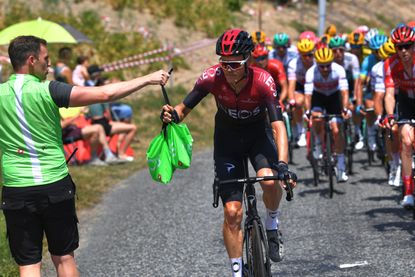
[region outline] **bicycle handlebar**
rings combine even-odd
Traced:
[[[221,185],[233,183],[238,183],[251,184],[262,181],[275,180],[280,180],[284,182],[285,184],[286,198],[287,201],[291,201],[293,198],[293,188],[290,183],[286,180],[282,180],[277,177],[279,176],[264,176],[260,177],[250,177],[246,178],[234,179],[223,180],[221,181],[217,178],[216,177],[213,186],[213,191],[214,197],[213,202],[212,204],[214,208],[218,208],[219,196],[219,186]]]

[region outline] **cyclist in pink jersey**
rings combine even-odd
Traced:
[[[245,156],[249,158],[258,176],[273,175],[277,174],[284,179],[295,179],[295,175],[287,169],[288,147],[287,136],[278,99],[275,82],[270,74],[261,68],[249,66],[247,64],[254,46],[250,35],[245,31],[238,29],[231,29],[223,33],[218,40],[216,46],[216,53],[220,56],[219,63],[205,70],[197,81],[193,89],[186,97],[182,103],[174,107],[167,105],[163,106],[162,115],[163,122],[167,123],[171,121],[181,122],[202,99],[209,94],[214,95],[218,109],[215,118],[214,151],[215,173],[218,178],[222,180],[244,177],[243,163]],[[219,191],[224,206],[224,220],[223,231],[224,241],[231,263],[233,276],[242,276],[242,251],[243,237],[241,226],[243,215],[242,205],[243,185],[232,184],[221,187]],[[270,258],[274,261],[280,261],[282,257],[282,246],[281,233],[279,229],[278,209],[282,194],[282,187],[278,182],[270,181],[260,182],[263,190],[263,198],[267,213],[265,224],[269,244]]]
[[[391,38],[397,51],[396,55],[385,61],[384,65],[386,94],[384,99],[386,114],[385,124],[389,129],[395,121],[394,114],[395,103],[397,104],[399,120],[415,120],[415,52],[414,48],[415,34],[411,27],[405,25],[397,28],[392,33]],[[402,174],[404,187],[404,198],[401,204],[406,208],[414,207],[414,184],[412,176],[412,158],[413,146],[415,139],[413,126],[407,124],[401,124],[399,128],[401,147]]]

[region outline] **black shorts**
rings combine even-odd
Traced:
[[[273,137],[271,127],[264,124],[261,126],[250,126],[230,128],[224,128],[216,127],[214,137],[214,150],[215,174],[220,180],[224,180],[244,177],[244,170],[243,163],[247,156],[256,172],[260,169],[265,168],[271,168],[276,169],[278,158],[277,149]],[[241,202],[243,197],[243,184],[236,184],[221,185],[219,192],[223,204],[232,201],[237,201]]]
[[[302,94],[304,94],[304,84],[302,84],[298,82],[296,82],[295,91],[296,92]]]
[[[70,176],[68,176],[52,184],[21,188],[7,187],[3,187],[2,192],[2,200],[1,204],[6,221],[7,234],[11,253],[17,264],[21,266],[35,264],[41,261],[42,257],[42,247],[43,235],[45,232],[49,251],[52,255],[61,256],[69,254],[78,248],[79,243],[78,224],[75,208],[75,186]]]
[[[106,136],[110,136],[111,134],[112,127],[107,118],[103,117],[104,118],[97,119],[93,119],[91,123],[94,124],[99,124],[103,126]]]
[[[338,91],[328,96],[325,95],[316,91],[313,91],[311,104],[312,108],[312,111],[322,111],[320,112],[326,111],[327,114],[341,114],[342,110],[342,101],[340,96],[340,92]]]
[[[415,99],[408,97],[404,91],[400,91],[396,96],[397,100],[397,104],[398,116],[399,120],[406,120],[415,119]]]

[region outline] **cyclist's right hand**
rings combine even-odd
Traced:
[[[169,123],[173,121],[173,122],[178,123],[179,121],[179,117],[177,113],[172,106],[171,106],[167,104],[162,107],[161,115],[160,113],[160,119],[165,123]]]
[[[395,124],[395,120],[394,115],[386,115],[383,120],[383,124],[386,128],[391,129],[394,124]]]

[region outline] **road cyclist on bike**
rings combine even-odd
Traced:
[[[384,61],[396,53],[395,47],[390,39],[382,45],[379,50],[378,53],[381,60],[373,66],[370,75],[371,86],[373,93],[374,111],[376,118],[375,124],[381,128],[383,128],[382,119],[384,116],[384,100],[385,94],[384,71]],[[389,168],[388,185],[397,187],[401,186],[401,170],[399,150],[399,138],[397,125],[393,126],[391,134],[394,138],[389,139],[389,134],[384,136],[384,142],[386,150],[386,154],[388,157]]]
[[[287,100],[291,106],[295,104],[293,96],[289,97],[288,92],[288,87],[286,73],[282,62],[276,59],[269,59],[268,56],[269,52],[267,48],[263,45],[257,44],[252,52],[252,56],[254,60],[254,66],[257,66],[265,70],[270,73],[274,80],[276,84],[277,91],[280,91],[280,98],[281,104]]]
[[[218,109],[215,118],[214,151],[215,175],[221,180],[240,178],[244,177],[243,161],[248,156],[258,176],[265,176],[278,174],[283,179],[289,179],[294,175],[289,170],[287,165],[288,153],[287,134],[282,118],[281,108],[278,104],[278,96],[274,80],[270,74],[261,68],[249,66],[247,62],[254,47],[251,37],[247,32],[240,29],[231,29],[224,32],[219,38],[216,45],[216,54],[220,56],[219,63],[205,70],[197,81],[193,89],[180,104],[174,107],[167,105],[163,106],[161,118],[166,123],[173,121],[178,122],[183,120],[202,99],[210,93],[214,95]],[[242,276],[243,237],[241,226],[243,215],[242,199],[243,195],[243,184],[239,185],[230,184],[219,188],[219,194],[223,202],[224,214],[223,234],[225,246],[231,262],[233,276]],[[282,196],[282,184],[274,181],[262,181],[261,185],[263,190],[263,198],[267,212],[265,225],[267,232],[270,258],[274,261],[280,261],[282,257],[282,245],[278,207]]]
[[[307,71],[310,67],[314,65],[314,51],[315,45],[314,41],[307,39],[301,39],[297,44],[297,48],[300,55],[289,62],[287,71],[288,79],[288,85],[289,95],[294,95],[295,99],[295,109],[293,115],[293,131],[296,142],[299,147],[303,147],[306,146],[306,140],[304,124],[303,120],[304,104],[304,92],[305,76]]]
[[[272,59],[277,59],[281,61],[284,65],[285,71],[287,72],[288,63],[294,58],[298,56],[297,50],[295,46],[291,45],[291,40],[288,34],[284,33],[277,33],[274,35],[273,42],[273,48],[274,48],[269,54],[269,58]]]
[[[397,104],[399,121],[415,119],[415,52],[414,48],[415,34],[413,28],[405,25],[395,28],[391,35],[391,39],[395,46],[397,54],[386,60],[384,64],[386,93],[385,98],[385,108],[386,112],[385,125],[389,128],[394,124],[396,120],[394,115],[395,103]],[[412,161],[413,145],[415,141],[414,128],[408,124],[401,124],[399,129],[401,148],[402,176],[404,188],[404,197],[402,202],[403,208],[412,208],[414,205],[414,185],[412,167]]]
[[[348,85],[344,68],[340,65],[334,62],[334,56],[333,51],[329,48],[319,48],[314,54],[316,65],[314,65],[306,72],[305,87],[305,105],[306,109],[305,116],[308,121],[310,117],[313,121],[313,131],[316,136],[316,146],[313,150],[313,155],[316,159],[321,158],[321,145],[324,140],[324,132],[323,123],[320,119],[312,119],[313,116],[321,116],[324,112],[328,114],[341,114],[344,119],[350,118],[352,112],[348,109],[349,101]],[[337,182],[346,182],[348,179],[346,172],[344,151],[345,145],[344,135],[340,128],[342,121],[340,118],[333,118],[330,125],[333,133],[334,148],[334,152],[337,156]]]
[[[371,54],[365,58],[362,64],[360,74],[360,80],[359,84],[357,88],[356,97],[356,112],[362,113],[366,120],[367,136],[368,146],[371,151],[375,151],[377,146],[376,143],[376,125],[374,124],[376,117],[374,113],[367,113],[363,110],[374,108],[373,97],[373,88],[371,88],[370,75],[373,66],[381,60],[378,53],[380,48],[387,40],[387,36],[375,33],[371,36],[369,36],[368,43],[369,48],[372,50],[372,54]],[[361,141],[357,142],[360,143]]]

